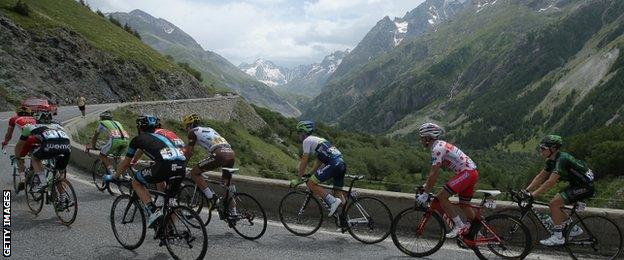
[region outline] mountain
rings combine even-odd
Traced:
[[[118,20],[122,24],[127,24],[139,32],[143,41],[161,53],[173,57],[176,61],[190,64],[194,68],[198,69],[205,78],[212,79],[206,83],[217,88],[225,88],[235,90],[251,103],[274,110],[290,117],[298,116],[301,112],[285,100],[269,87],[245,74],[224,58],[214,52],[205,50],[189,35],[173,24],[162,18],[156,18],[141,10],[135,10],[128,13],[118,12],[107,14]]]
[[[331,78],[339,78],[354,70],[364,67],[368,62],[393,49],[403,42],[421,35],[431,29],[436,27],[452,18],[455,14],[470,5],[467,0],[428,0],[406,14],[404,17],[391,19],[387,16],[380,20],[367,34],[358,44],[354,50],[344,57],[343,61]]]
[[[410,140],[418,139],[414,132],[423,121],[436,121],[447,127],[449,137],[470,148],[528,149],[544,133],[577,134],[597,127],[623,123],[624,89],[620,87],[624,79],[624,58],[621,51],[624,46],[624,1],[601,1],[542,0],[524,1],[502,0],[478,1],[463,1],[465,7],[446,21],[440,23],[412,39],[404,39],[398,46],[340,77],[333,77],[320,95],[313,100],[303,117],[331,122],[342,128],[402,136]]]
[[[0,108],[10,108],[27,96],[43,96],[59,100],[63,104],[74,101],[78,95],[83,95],[91,102],[115,102],[132,100],[134,96],[140,95],[143,100],[174,99],[209,96],[214,92],[213,88],[203,85],[179,66],[173,63],[129,33],[75,1],[69,0],[28,0],[23,2],[29,7],[30,13],[18,12],[13,8],[15,1],[0,1]],[[206,80],[214,80],[208,76]]]
[[[334,73],[341,62],[349,50],[344,51],[336,51],[325,57],[320,63],[316,63],[304,65],[300,65],[291,69],[278,66],[270,61],[262,59],[258,59],[252,64],[243,63],[239,65],[239,69],[258,80],[270,86],[280,89],[280,93],[289,92],[295,95],[311,98],[318,95],[330,76]]]

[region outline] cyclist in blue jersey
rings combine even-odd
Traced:
[[[312,169],[313,174],[309,174],[310,180],[306,184],[314,194],[324,199],[329,207],[329,216],[332,216],[345,199],[345,195],[343,191],[336,190],[333,196],[317,184],[333,178],[333,186],[340,189],[344,184],[344,176],[346,172],[346,165],[339,150],[331,144],[328,140],[312,135],[315,130],[315,123],[312,121],[300,121],[296,127],[299,134],[299,138],[303,143],[303,153],[300,160],[298,171],[300,177],[304,176],[308,164],[310,160],[314,161]],[[341,198],[337,198],[334,196],[335,195]]]
[[[133,159],[137,160],[144,154],[150,158],[155,164],[150,168],[138,172],[132,182],[132,187],[145,206],[149,216],[148,221],[149,227],[153,224],[155,220],[162,216],[162,212],[155,205],[151,198],[150,194],[145,186],[148,183],[166,183],[174,192],[179,186],[185,174],[186,159],[181,150],[165,137],[154,133],[159,121],[156,117],[149,115],[140,116],[136,121],[139,134],[130,141],[126,156],[119,164],[116,172],[117,174],[125,172],[130,166]],[[164,185],[158,185],[159,190],[164,190]]]

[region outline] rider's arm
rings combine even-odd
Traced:
[[[91,147],[94,148],[95,148],[96,144],[99,134],[99,130],[100,129],[96,130],[91,139]]]
[[[143,154],[142,150],[137,150],[132,157],[130,157],[128,155],[118,164],[116,172],[118,174],[123,173],[127,171],[131,165],[132,162],[135,162],[139,160]]]
[[[310,172],[315,173],[322,165],[321,161],[317,160],[314,163],[313,168],[312,166],[312,171]]]
[[[435,184],[439,175],[440,171],[440,166],[438,165],[433,165],[430,170],[429,175],[425,184],[425,192],[430,192]]]
[[[536,190],[531,193],[532,196],[535,197],[540,195],[548,191],[553,187],[555,186],[561,176],[557,173],[559,172],[553,172],[547,180]]]
[[[305,171],[307,167],[309,159],[309,154],[303,154],[301,157],[299,164],[299,169],[298,167],[299,173],[299,177],[302,177],[305,173]]]
[[[188,144],[183,150],[184,155],[189,161],[192,156],[194,151],[194,147],[197,141],[197,138],[193,131],[189,131],[188,136]]]
[[[10,140],[13,134],[14,128],[14,126],[9,126],[7,130],[7,134],[6,132],[2,145],[3,143],[3,146],[7,144]]]
[[[532,192],[537,189],[540,185],[544,183],[550,173],[543,169],[539,174],[534,177],[532,181],[526,189],[527,191]]]

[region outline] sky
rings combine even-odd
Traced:
[[[156,17],[162,18],[174,24],[193,37],[204,49],[213,51],[223,56],[235,65],[245,62],[250,63],[259,58],[270,60],[281,66],[292,67],[301,64],[308,64],[321,61],[324,57],[334,51],[340,50],[353,49],[372,27],[386,15],[391,18],[404,16],[407,12],[417,7],[423,0],[86,0],[93,9],[98,9],[104,12],[129,12],[135,9],[140,9]]]

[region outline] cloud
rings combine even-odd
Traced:
[[[89,5],[105,12],[121,11],[125,12],[140,9],[158,17],[168,20],[189,34],[206,49],[217,52],[235,64],[242,62],[251,62],[258,58],[264,58],[285,66],[292,66],[317,62],[332,51],[354,48],[376,22],[385,16],[401,16],[417,6],[422,0],[249,0],[132,0],[88,0]]]

